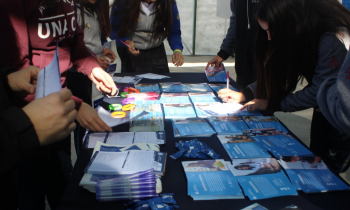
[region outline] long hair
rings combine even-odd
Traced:
[[[97,14],[97,18],[102,38],[107,38],[111,32],[111,27],[109,19],[109,1],[107,0],[97,0],[95,4],[91,5],[89,5],[89,9],[91,7],[93,11],[91,12],[95,12]],[[85,22],[84,15],[85,14],[84,9],[87,5],[88,4],[87,0],[79,0],[80,4],[81,16],[82,23],[80,27],[84,30],[85,26]]]
[[[312,79],[318,58],[318,46],[321,36],[328,31],[336,31],[336,27],[346,27],[350,31],[350,12],[336,0],[260,0],[255,11],[258,19],[267,21],[269,30],[271,34],[271,41],[267,40],[267,32],[259,27],[256,39],[255,52],[255,58],[257,74],[257,87],[256,98],[264,99],[268,99],[269,104],[267,109],[272,110],[290,93],[294,91],[299,80],[305,77],[309,83]]]
[[[172,23],[172,5],[176,4],[175,0],[158,0],[153,3],[155,11],[154,16],[155,14],[155,19],[151,27],[153,34],[151,38],[151,42],[154,41],[159,41],[163,39],[169,35],[171,29]],[[122,7],[117,9],[121,14],[121,18],[122,22],[121,26],[118,32],[118,37],[124,37],[132,31],[136,26],[141,10],[141,0],[115,0],[115,4],[121,2]]]

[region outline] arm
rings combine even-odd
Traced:
[[[122,23],[120,15],[121,13],[120,9],[121,5],[121,3],[117,3],[112,7],[111,12],[110,19],[112,31],[110,37],[110,39],[115,40],[118,47],[127,47],[120,42],[121,40],[125,42],[129,39],[126,37],[121,37],[123,38],[118,37],[118,31],[121,26]]]
[[[317,101],[320,108],[323,114],[330,123],[337,129],[343,133],[350,135],[350,53],[348,53],[345,60],[343,65],[337,77],[330,78],[323,82],[319,89],[317,96]]]
[[[181,35],[180,20],[179,12],[176,4],[172,4],[172,25],[171,29],[167,38],[170,46],[173,51],[177,49],[183,51],[183,47],[181,39]]]
[[[347,51],[344,45],[335,35],[330,33],[327,33],[321,37],[318,52],[318,57],[319,57],[315,72],[311,82],[309,81],[309,85],[302,90],[298,91],[294,93],[290,93],[281,103],[281,107],[282,111],[289,111],[287,112],[297,111],[313,107],[317,107],[318,105],[316,100],[316,96],[320,86],[322,83],[324,81],[330,77],[335,77],[338,73],[341,66],[345,58]],[[337,64],[332,66],[331,64]]]

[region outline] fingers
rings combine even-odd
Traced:
[[[72,112],[75,108],[75,103],[74,101],[70,99],[70,100],[65,101],[64,104],[64,108],[66,112],[67,113],[68,113]]]
[[[103,129],[103,131],[107,131],[112,132],[112,128],[107,125],[99,116],[97,121],[96,119],[96,121],[99,127]]]
[[[56,93],[53,94],[59,94],[60,98],[64,101],[66,101],[70,99],[72,95],[72,92],[68,89],[63,89],[61,90]]]
[[[22,90],[29,94],[34,94],[35,92],[35,86],[27,82],[21,84],[22,87],[20,87]]]

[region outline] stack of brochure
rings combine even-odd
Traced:
[[[220,135],[238,134],[242,134],[243,132],[243,130],[249,129],[249,128],[243,120],[242,117],[232,116],[210,116],[207,118],[209,122],[213,127],[219,136]]]
[[[227,76],[225,68],[223,64],[219,67],[214,66],[207,69],[205,71],[206,76],[209,82],[226,82],[227,80]]]
[[[231,199],[244,199],[244,196],[237,182],[237,178],[232,175],[232,174],[226,166],[226,162],[222,159],[218,159],[214,160],[185,161],[182,164],[187,178],[188,194],[190,196],[195,200],[208,200]]]
[[[294,186],[297,190],[301,190],[306,193],[322,192],[340,190],[350,190],[349,186],[331,172],[325,164],[320,157],[314,156],[284,156],[278,161],[285,170]]]
[[[249,197],[250,200],[255,200],[268,198],[282,196],[293,195],[297,195],[296,191],[291,183],[288,178],[281,169],[276,159],[272,158],[258,158],[254,159],[238,159],[232,160],[232,165],[227,165],[228,167],[237,179],[244,192],[245,195]]]
[[[185,93],[189,91],[189,89],[180,82],[170,82],[166,83],[160,83],[161,89],[162,87],[162,92],[165,93]]]
[[[206,121],[205,119],[199,118],[185,118],[183,119],[171,119],[173,127],[174,137],[208,137],[216,133]]]
[[[166,119],[179,118],[191,118],[196,117],[196,114],[193,108],[191,103],[179,103],[177,104],[163,104],[164,114],[164,115]]]
[[[276,117],[272,116],[246,116],[242,118],[244,119],[244,121],[248,124],[251,129],[270,128],[274,128],[277,130],[283,131],[284,132],[288,132],[288,131],[279,121]]]
[[[187,93],[162,93],[161,95],[160,102],[164,104],[169,103],[173,104],[184,103],[191,103],[189,97]]]
[[[140,84],[135,84],[135,88],[139,90],[141,91],[139,92],[155,92],[160,93],[160,90],[158,84],[142,83],[143,84],[138,83]]]
[[[212,90],[207,83],[185,83],[184,86],[186,86],[189,90],[191,92],[212,92]]]

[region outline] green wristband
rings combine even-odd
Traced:
[[[173,51],[173,53],[178,52],[180,52],[182,55],[182,51],[178,49],[177,49]]]

